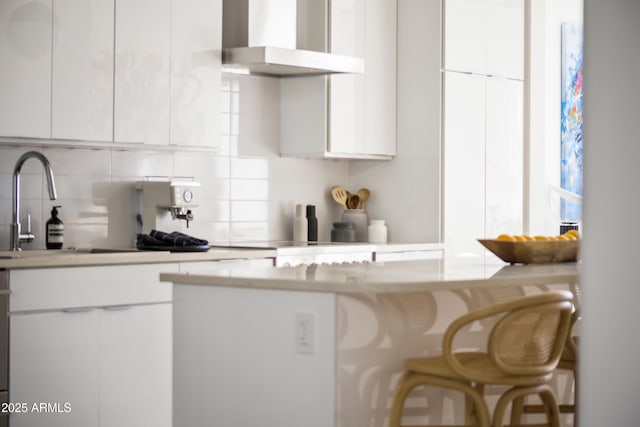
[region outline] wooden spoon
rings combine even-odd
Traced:
[[[361,209],[365,209],[365,205],[370,196],[370,192],[367,188],[363,188],[359,190],[358,190],[357,194],[359,198],[360,206]]]
[[[333,198],[337,203],[341,205],[346,209],[348,209],[347,202],[348,198],[347,195],[347,191],[341,186],[337,186],[333,188],[332,187],[331,193]]]
[[[347,205],[349,209],[357,209],[360,202],[360,199],[358,195],[357,194],[353,194],[348,198],[347,203]]]

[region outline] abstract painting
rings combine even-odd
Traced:
[[[583,33],[582,26],[564,23],[562,27],[561,52],[562,56],[561,99],[561,188],[582,196],[583,172],[583,107],[582,103],[583,87]],[[581,204],[563,200],[561,200],[561,221],[581,221]]]

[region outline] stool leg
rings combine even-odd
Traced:
[[[411,372],[406,371],[399,380],[396,386],[396,390],[394,395],[391,410],[389,427],[400,427],[401,420],[405,401],[409,393],[415,386],[409,383],[409,381],[412,376]]]
[[[471,418],[471,425],[477,427],[490,427],[490,417],[488,409],[482,393],[482,386],[475,388],[467,383],[456,380],[449,379],[406,371],[399,380],[397,385],[392,404],[389,427],[400,427],[405,402],[408,395],[415,387],[422,385],[441,387],[460,391],[465,394],[465,402],[469,402],[468,407],[472,408],[469,414]],[[467,410],[465,410],[465,418],[467,418]]]
[[[542,400],[545,407],[548,421],[550,427],[560,427],[560,415],[557,403],[554,392],[549,386],[545,385],[544,389],[539,394]]]
[[[515,401],[515,406],[521,404],[517,401],[523,401],[525,396],[533,394],[538,394],[542,400],[547,416],[549,427],[560,427],[559,413],[556,399],[552,389],[546,384],[541,385],[521,387],[513,387],[503,394],[499,399],[494,410],[493,427],[503,427],[503,420],[508,404]],[[521,413],[514,421],[514,415],[512,413],[511,424],[519,424]]]
[[[524,397],[519,397],[514,399],[512,403],[511,414],[511,421],[510,421],[512,425],[517,425],[521,423],[521,421],[524,405]]]

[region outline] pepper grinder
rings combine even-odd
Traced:
[[[297,203],[293,225],[293,238],[294,242],[306,242],[308,237],[308,224],[307,219],[304,215],[304,205]]]
[[[308,229],[308,242],[317,242],[318,238],[318,224],[316,216],[316,205],[306,205],[306,213]]]

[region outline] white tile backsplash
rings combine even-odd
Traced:
[[[146,152],[124,151],[113,151],[111,155],[112,159],[112,169],[111,174],[114,176],[137,176],[142,178],[148,176],[171,176],[173,173],[173,168],[174,162],[172,153],[158,153]]]
[[[56,177],[63,175],[80,176],[109,176],[111,172],[111,152],[104,150],[70,149],[65,150],[47,149],[42,152],[50,161]]]
[[[267,159],[257,158],[231,158],[231,178],[258,179],[269,179],[269,167]]]
[[[268,215],[268,203],[265,201],[237,201],[231,200],[231,222],[266,222],[269,220]]]
[[[268,200],[269,193],[268,190],[268,180],[246,179],[232,179],[230,188],[231,194],[233,200]]]

